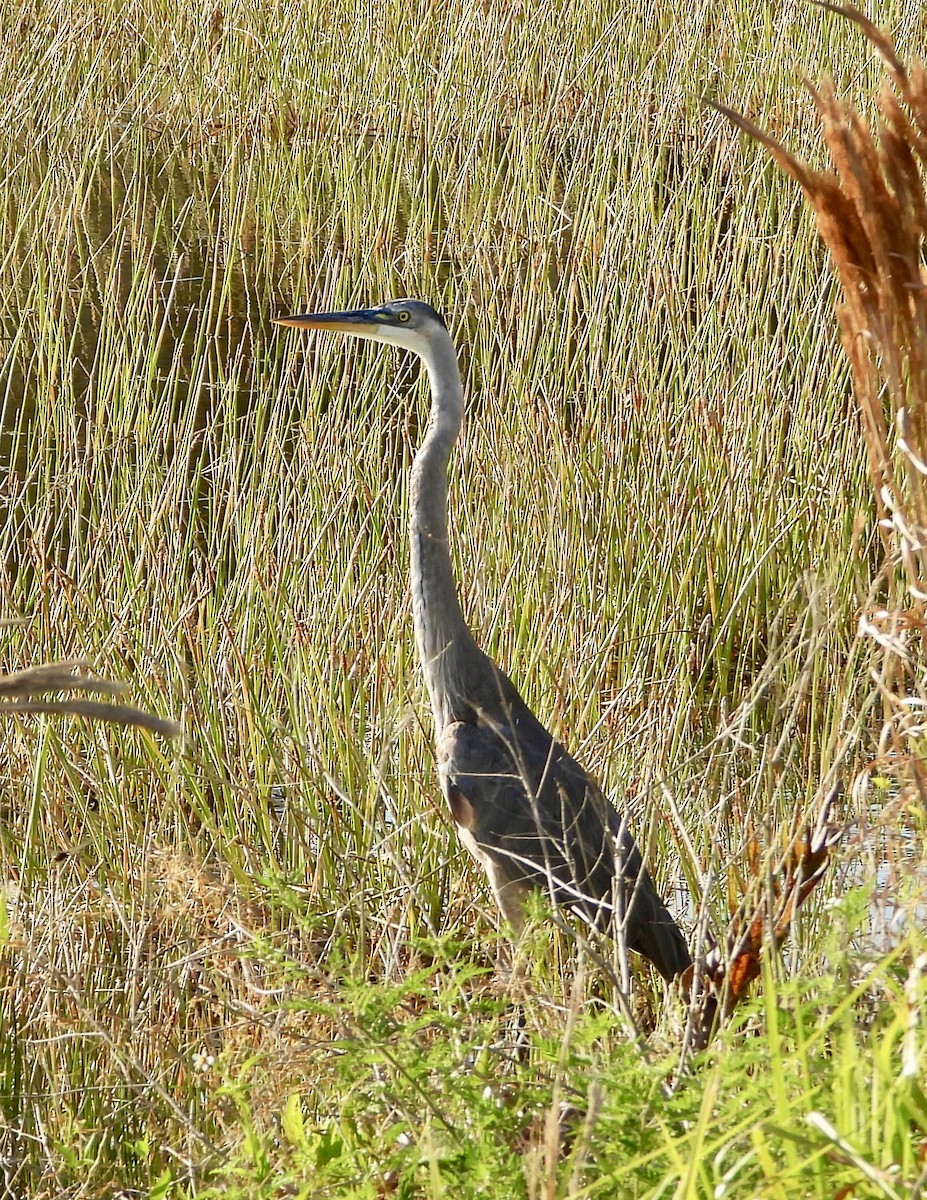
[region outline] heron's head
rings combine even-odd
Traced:
[[[375,308],[343,312],[303,314],[274,319],[276,324],[300,329],[329,330],[402,347],[426,357],[428,348],[439,335],[447,336],[446,326],[441,316],[428,304],[414,299],[397,299]]]

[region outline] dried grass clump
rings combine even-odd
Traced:
[[[309,1078],[318,1087],[336,1068],[331,1046],[346,1030],[338,1018],[337,995],[328,977],[315,968],[299,929],[281,932],[268,905],[243,895],[240,883],[219,863],[204,863],[185,852],[145,845],[124,864],[124,878],[111,880],[68,859],[56,864],[43,885],[25,889],[10,881],[0,891],[4,924],[0,1008],[14,1017],[28,1051],[21,1065],[20,1091],[29,1098],[21,1120],[28,1131],[43,1110],[49,1131],[48,1163],[55,1163],[55,1146],[78,1140],[82,1130],[110,1123],[114,1135],[133,1122],[159,1130],[158,1136],[186,1145],[192,1161],[202,1165],[237,1145],[242,1135],[236,1109],[213,1083],[224,1072],[249,1074],[249,1102],[261,1112]],[[18,1130],[0,1124],[0,1155],[12,1174],[29,1163]],[[122,1108],[114,1119],[110,1096],[130,1094],[134,1115]],[[50,1112],[42,1107],[56,1093],[70,1099]],[[252,1068],[259,1049],[261,1069]]]

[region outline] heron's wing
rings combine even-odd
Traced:
[[[557,902],[581,907],[589,918],[604,926],[608,916],[599,917],[602,906],[609,907],[616,861],[611,836],[614,813],[600,791],[554,739],[530,737],[511,725],[456,723],[449,726],[438,741],[439,773],[456,822],[467,830],[509,881],[543,887]]]
[[[617,901],[628,945],[651,959],[667,979],[689,964],[689,954],[682,935],[656,892],[637,847],[615,809],[584,770],[526,710],[531,721],[512,720],[509,724],[456,722],[445,728],[438,741],[438,765],[443,787],[455,820],[493,862],[496,876],[508,883],[542,887],[555,902],[573,908],[601,929],[610,924]]]

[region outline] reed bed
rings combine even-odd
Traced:
[[[923,1179],[923,939],[918,931],[923,807],[881,757],[886,666],[858,630],[860,613],[889,598],[866,451],[833,312],[837,285],[794,186],[701,99],[734,103],[816,168],[824,164],[814,115],[797,85],[804,73],[872,106],[881,69],[849,22],[803,4],[758,14],[710,2],[690,11],[448,4],[413,13],[394,7],[35,3],[4,9],[0,83],[10,133],[0,144],[3,513],[0,553],[0,666],[7,674],[44,661],[78,659],[129,685],[138,707],[179,721],[182,739],[45,716],[11,717],[0,740],[0,1164],[10,1196],[603,1196],[905,1195]],[[627,808],[675,911],[718,934],[790,834],[842,778],[847,831],[838,861],[791,929],[784,957],[767,956],[755,999],[688,1075],[678,1074],[682,1007],[641,974],[630,1022],[592,959],[539,911],[524,953],[529,1066],[506,1058],[507,995],[493,969],[501,943],[482,883],[456,847],[437,790],[406,592],[405,484],[426,410],[413,365],[367,349],[282,336],[269,319],[301,309],[419,294],[445,311],[460,345],[470,407],[452,481],[454,544],[465,609],[483,647],[507,667],[529,702]],[[922,33],[919,9],[890,4],[882,14],[904,59]]]

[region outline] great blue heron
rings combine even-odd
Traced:
[[[476,645],[461,612],[449,551],[447,516],[447,469],[463,417],[463,392],[455,347],[441,316],[426,303],[402,298],[368,310],[298,315],[277,319],[277,325],[344,333],[410,350],[422,359],[429,375],[432,397],[428,430],[413,462],[410,485],[411,584],[416,644],[434,713],[439,777],[461,840],[483,867],[499,907],[516,932],[523,926],[523,898],[528,887],[541,887],[554,902],[576,911],[595,927],[622,933],[627,946],[648,958],[668,981],[692,962],[683,935],[656,892],[641,855],[624,822],[597,785],[529,710],[511,681]]]

